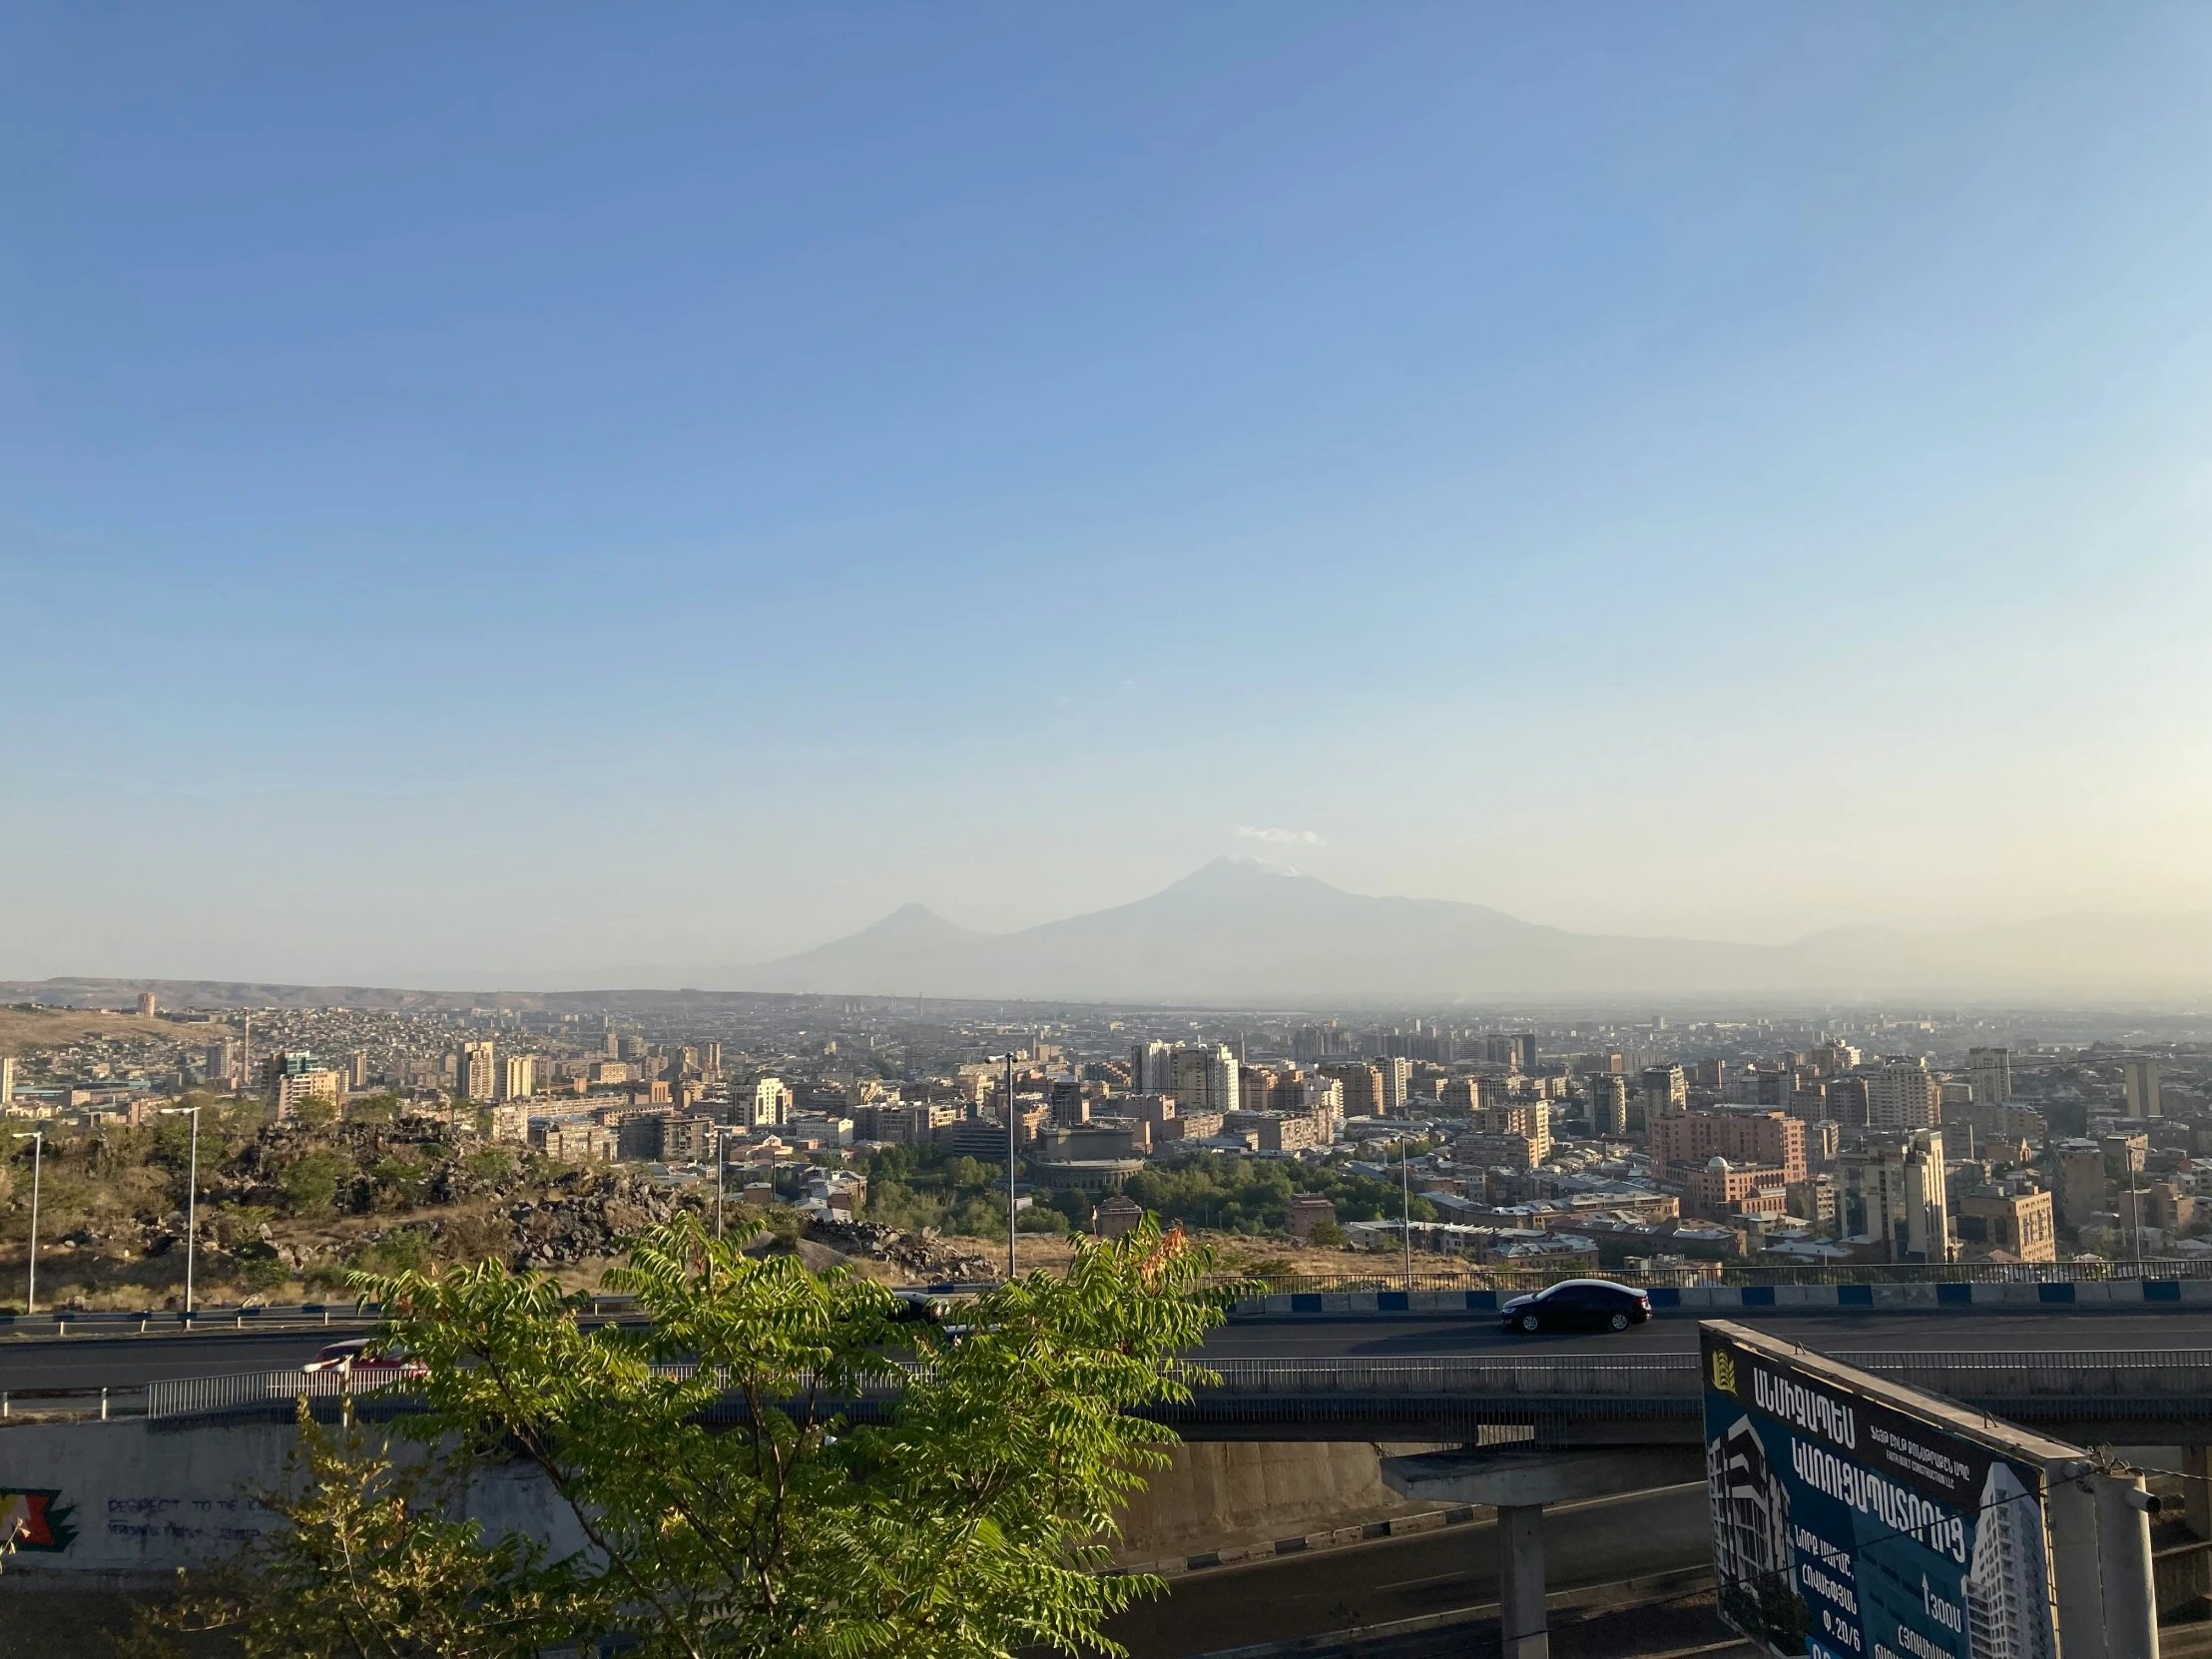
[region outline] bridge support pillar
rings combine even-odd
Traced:
[[[1549,1659],[1542,1518],[1543,1505],[1530,1503],[1499,1507],[1496,1512],[1500,1567],[1500,1634],[1502,1659]]]
[[[2097,1503],[2090,1483],[2094,1476],[2067,1478],[2055,1468],[2048,1492],[2052,1564],[2061,1649],[2065,1659],[2109,1659],[2104,1622],[2098,1555]],[[2086,1464],[2074,1464],[2070,1468],[2085,1469]]]
[[[2155,1502],[2148,1496],[2142,1476],[2101,1475],[2096,1478],[2095,1505],[2104,1618],[2109,1652],[2133,1659],[2158,1659],[2159,1652],[2149,1519]]]

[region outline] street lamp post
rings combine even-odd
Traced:
[[[34,1140],[34,1181],[30,1231],[30,1259],[26,1314],[36,1315],[36,1255],[37,1251],[40,1181],[43,1147],[43,1129],[29,1132],[18,1132],[12,1137],[16,1139],[30,1138]]]
[[[185,1313],[189,1319],[195,1310],[196,1216],[197,1184],[197,1146],[200,1106],[160,1108],[164,1115],[189,1115],[192,1121],[190,1161],[188,1179],[188,1264]]]
[[[1412,1273],[1410,1255],[1409,1178],[1409,1146],[1407,1138],[1400,1136],[1401,1193],[1401,1235],[1403,1247],[1403,1268],[1407,1292],[1411,1290]]]
[[[716,1236],[718,1243],[724,1238],[725,1224],[725,1186],[727,1126],[717,1125],[714,1130],[717,1153],[717,1179]]]

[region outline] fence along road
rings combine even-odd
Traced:
[[[1322,1400],[1455,1400],[1508,1417],[1524,1406],[1534,1415],[1694,1417],[1700,1407],[1701,1380],[1695,1355],[1594,1358],[1572,1353],[1532,1359],[1349,1359],[1330,1361],[1230,1360],[1211,1364],[1219,1382],[1198,1385],[1198,1407],[1230,1402],[1281,1412],[1286,1420]],[[1832,1357],[1895,1381],[1974,1404],[2041,1415],[2074,1410],[2194,1419],[2212,1412],[2212,1349],[2158,1351],[1996,1352],[1839,1352]],[[144,1414],[157,1420],[208,1419],[288,1407],[301,1395],[318,1401],[345,1394],[405,1409],[407,1379],[354,1380],[337,1372],[276,1371],[150,1383],[145,1392]],[[654,1367],[663,1376],[689,1376],[691,1367]],[[889,1387],[870,1390],[870,1404],[889,1398]]]

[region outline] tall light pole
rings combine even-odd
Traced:
[[[1015,1279],[1017,1269],[1016,1254],[1015,1168],[1016,1148],[1016,1117],[1013,1087],[1013,1064],[1010,1044],[1005,1053],[1005,1108],[1008,1154],[1007,1169],[1008,1281]]]
[[[1412,1274],[1410,1255],[1409,1179],[1409,1145],[1406,1137],[1400,1136],[1401,1193],[1401,1234],[1403,1246],[1403,1260],[1406,1288],[1410,1293]]]
[[[43,1146],[43,1129],[29,1132],[14,1133],[13,1139],[34,1139],[34,1183],[30,1233],[30,1259],[26,1314],[36,1315],[36,1257],[38,1238],[39,1193]]]
[[[191,1148],[188,1181],[188,1267],[185,1312],[189,1319],[195,1309],[194,1279],[196,1254],[197,1142],[200,1106],[160,1108],[164,1115],[188,1114],[192,1119]]]

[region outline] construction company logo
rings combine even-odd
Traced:
[[[1713,1389],[1735,1397],[1738,1389],[1736,1364],[1733,1356],[1723,1350],[1716,1349],[1711,1354],[1711,1379]]]
[[[26,1552],[65,1552],[77,1538],[77,1529],[69,1522],[74,1508],[60,1503],[60,1489],[0,1489],[0,1552],[9,1547]]]

